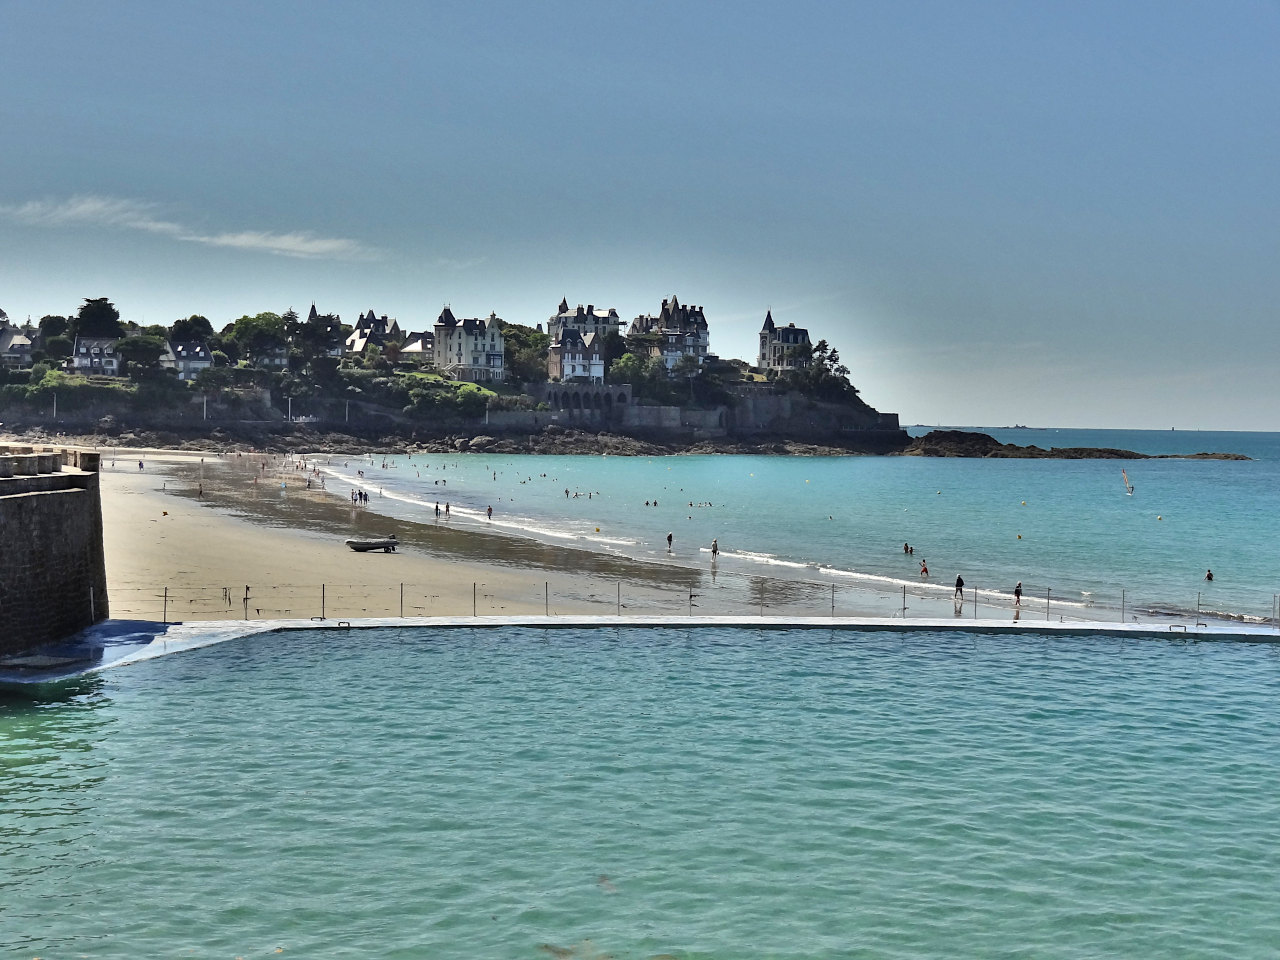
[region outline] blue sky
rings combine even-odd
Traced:
[[[1280,3],[786,3],[734,6],[699,3],[166,3],[0,0],[0,305],[13,319],[72,312],[84,297],[110,296],[126,318],[153,324],[200,312],[220,326],[245,313],[316,306],[349,319],[370,308],[421,329],[449,302],[457,314],[543,322],[560,300],[616,307],[625,318],[652,311],[670,294],[705,307],[716,353],[752,359],[765,310],[835,344],[868,402],[909,422],[1266,429],[1280,424],[1280,331]]]

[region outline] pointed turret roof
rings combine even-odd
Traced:
[[[761,331],[771,331],[775,329],[775,324],[771,315],[771,310],[767,310],[766,317]]]

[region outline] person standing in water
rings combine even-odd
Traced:
[[[956,599],[963,601],[963,594],[964,582],[962,576],[957,576],[955,584],[955,593],[954,595]]]
[[[1016,585],[1013,592],[1015,603],[1015,607],[1020,607],[1021,603],[1022,589],[1022,584],[1019,580]]]
[[[713,538],[711,545],[711,551],[713,563],[717,559],[718,555],[718,539]]]
[[[668,552],[671,552],[672,548],[673,539],[673,535],[670,531],[666,537]]]
[[[1206,574],[1204,578],[1205,581],[1210,582],[1214,581],[1214,576],[1212,570],[1208,569]]]
[[[927,561],[923,560],[920,563],[920,576],[925,577],[929,576],[927,565]]]

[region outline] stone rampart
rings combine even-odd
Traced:
[[[0,445],[0,654],[20,652],[68,636],[109,616],[103,545],[98,454],[82,452]]]

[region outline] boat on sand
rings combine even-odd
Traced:
[[[389,553],[395,551],[398,544],[397,537],[393,534],[385,538],[369,539],[348,539],[344,542],[355,552],[367,552],[379,550]]]

